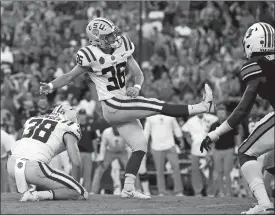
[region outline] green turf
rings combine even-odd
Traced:
[[[1,193],[1,214],[108,214],[112,213],[117,214],[173,214],[188,214],[192,213],[211,214],[238,214],[242,211],[249,209],[255,201],[251,199],[230,198],[226,197],[222,198],[198,197],[181,197],[167,196],[163,197],[153,196],[151,200],[128,199],[123,199],[118,196],[108,195],[91,195],[87,201],[51,201],[29,202],[19,203],[20,194]]]

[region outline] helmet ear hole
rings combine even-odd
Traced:
[[[249,48],[250,46],[251,45],[247,45],[246,48]]]

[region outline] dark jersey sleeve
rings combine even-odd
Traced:
[[[241,80],[245,83],[246,83],[250,80],[254,78],[259,78],[257,77],[263,76],[263,72],[261,66],[258,64],[257,59],[253,59],[244,64],[242,68],[241,67],[240,76]]]

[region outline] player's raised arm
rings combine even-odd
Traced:
[[[73,135],[69,133],[65,133],[63,138],[64,142],[66,145],[67,151],[71,161],[75,168],[73,168],[72,175],[76,181],[77,179],[78,183],[80,181],[81,173],[81,159],[79,151],[78,146],[77,147],[78,142],[77,138]]]
[[[79,66],[81,65],[76,65],[71,71],[57,78],[51,82],[49,83],[39,83],[41,84],[40,89],[40,93],[43,94],[47,94],[51,92],[55,89],[60,88],[68,84],[74,79],[84,73],[87,72],[87,68],[85,67]]]
[[[135,59],[131,56],[128,58],[127,65],[128,69],[132,72],[135,78],[135,83],[134,87],[129,87],[127,90],[127,96],[134,97],[134,98],[138,96],[139,92],[144,81],[144,75]]]
[[[209,150],[210,148],[210,144],[217,141],[221,135],[222,135],[226,133],[234,128],[240,124],[250,112],[255,102],[255,101],[257,94],[258,88],[263,80],[260,78],[255,78],[248,82],[247,81],[247,86],[245,91],[240,102],[225,122],[224,122],[218,127],[213,131],[209,133],[205,139],[203,141],[200,149],[202,153],[204,149]]]

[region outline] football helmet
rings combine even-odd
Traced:
[[[248,60],[251,57],[252,53],[259,52],[273,52],[275,51],[274,40],[275,39],[274,28],[270,25],[266,23],[262,22],[259,22],[254,24],[250,27],[247,30],[243,40],[243,44],[245,56]]]
[[[65,104],[66,105],[62,104],[64,105],[59,105],[54,108],[52,112],[52,114],[57,115],[58,115],[65,120],[69,120],[74,122],[77,123],[79,122],[79,118],[77,112],[72,106]]]
[[[94,46],[96,46],[102,48],[116,48],[120,47],[122,43],[122,39],[119,35],[119,31],[117,26],[111,21],[105,18],[99,17],[94,19],[87,25],[86,30],[87,35],[90,43]]]

